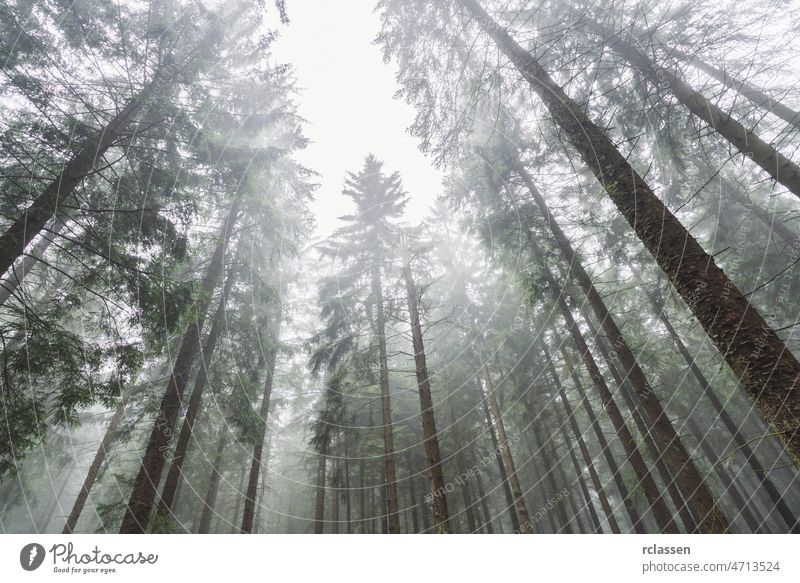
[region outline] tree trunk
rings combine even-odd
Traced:
[[[65,204],[73,201],[75,190],[84,178],[94,171],[95,165],[115,142],[123,136],[153,95],[158,93],[178,72],[177,66],[166,66],[161,69],[144,89],[134,97],[65,164],[59,174],[36,198],[30,205],[0,236],[0,274],[6,274],[31,241],[40,233],[50,219],[61,212]]]
[[[595,466],[594,461],[589,451],[579,427],[565,390],[557,373],[549,352],[545,344],[541,341],[540,345],[543,350],[550,374],[554,381],[567,418],[597,494],[606,517],[607,522],[612,532],[618,535],[621,531]],[[607,444],[601,443],[602,450],[609,461],[609,466],[615,480],[622,480]],[[590,413],[590,422],[593,427],[597,426],[591,406],[587,403]],[[627,497],[627,489],[620,492],[624,501]],[[573,380],[577,378],[577,374],[572,370]],[[599,439],[602,432],[595,429]]]
[[[55,238],[59,235],[66,225],[67,217],[55,217],[51,226],[47,232],[43,233],[41,238],[30,252],[24,255],[18,265],[13,265],[7,275],[0,283],[0,306],[4,305],[7,300],[13,295],[33,268],[45,254]]]
[[[314,534],[323,534],[324,530],[324,516],[326,480],[326,454],[322,450],[318,455],[318,464],[315,506],[314,529]]]
[[[414,480],[411,476],[407,481],[410,501],[411,505],[412,521],[412,533],[420,533],[419,527],[418,506]]]
[[[169,444],[181,404],[181,400],[188,380],[199,343],[200,335],[211,300],[211,296],[223,270],[225,251],[238,216],[241,198],[237,195],[232,204],[203,281],[199,297],[195,303],[194,321],[188,322],[183,338],[165,393],[161,402],[133,489],[119,533],[144,533],[147,529],[152,508],[165,463]]]
[[[520,531],[520,523],[515,509],[514,498],[511,491],[505,466],[487,401],[484,396],[482,387],[479,382],[476,382],[480,394],[479,399],[484,412],[493,450],[498,466],[499,474],[505,498],[507,511],[511,520],[512,530],[516,532]]]
[[[362,535],[368,532],[368,518],[366,512],[366,498],[367,494],[365,486],[365,461],[363,457],[359,461],[359,531]]]
[[[124,415],[124,401],[121,400],[109,422],[109,424],[91,465],[88,470],[83,484],[76,499],[71,512],[62,531],[62,534],[71,534],[74,530],[93,486],[98,476],[108,454],[108,451],[115,436],[118,426]]]
[[[705,122],[726,139],[745,156],[750,158],[776,181],[784,186],[796,196],[800,197],[800,168],[753,132],[747,129],[717,106],[693,89],[670,69],[657,65],[643,52],[623,39],[617,34],[606,30],[600,23],[589,21],[588,26],[596,34],[601,37],[603,42],[639,70],[656,86],[668,86],[675,97],[694,115]]]
[[[488,499],[481,476],[481,470],[475,462],[472,466],[476,468],[475,479],[476,477],[476,486],[483,516],[483,522],[482,526],[486,529],[486,534],[494,534],[493,518],[488,505]]]
[[[375,311],[380,365],[380,381],[382,404],[383,434],[384,444],[384,460],[386,511],[387,529],[390,534],[399,534],[400,530],[398,507],[397,484],[394,446],[393,441],[393,425],[391,411],[388,362],[386,346],[385,321],[383,302],[383,295],[380,276],[380,269],[378,265],[374,265],[372,271],[372,292],[376,302],[376,307]]]
[[[769,97],[766,93],[745,81],[741,81],[731,76],[725,71],[706,62],[695,56],[690,55],[676,48],[666,47],[667,53],[687,62],[751,101],[756,106],[772,113],[795,128],[800,130],[800,113]]]
[[[661,321],[681,356],[698,382],[704,394],[707,398],[725,427],[732,436],[737,449],[754,472],[759,483],[765,490],[773,504],[789,528],[791,533],[800,533],[800,524],[781,494],[770,479],[768,472],[762,465],[747,441],[741,433],[740,429],[727,412],[705,376],[697,365],[666,314],[653,295],[649,294],[650,299]]]
[[[687,532],[698,532],[698,524],[689,505],[685,503],[680,492],[677,488],[675,474],[667,466],[665,462],[665,445],[658,435],[652,434],[650,422],[646,413],[642,409],[641,403],[628,389],[627,382],[618,370],[603,340],[597,332],[590,318],[585,318],[589,332],[595,339],[595,345],[607,364],[608,370],[617,385],[625,403],[631,413],[632,418],[646,445],[650,450],[654,459],[654,463],[670,496]],[[715,512],[720,513],[715,500],[714,505]]]
[[[479,347],[477,350],[484,379],[486,384],[488,404],[496,426],[499,449],[508,474],[508,482],[512,493],[514,505],[519,522],[519,528],[517,532],[523,534],[532,534],[532,527],[511,451],[500,409],[495,395],[494,386],[489,372],[483,359],[482,352]]]
[[[643,521],[635,507],[618,465],[614,457],[601,426],[575,369],[571,366],[571,377],[580,399],[587,413],[591,425],[594,430],[601,449],[604,455],[631,522],[633,530],[638,534],[642,534],[646,532]],[[566,351],[562,346],[561,351],[566,361],[570,362]],[[626,451],[627,456],[627,448],[623,446]]]
[[[534,422],[532,431],[534,442],[537,448],[537,453],[540,453],[545,469],[539,479],[545,480],[550,489],[550,493],[545,489],[545,503],[552,501],[560,490],[556,481],[554,474],[560,465],[551,455],[546,443],[541,434],[540,430]],[[564,505],[563,499],[555,504],[556,511],[561,523],[561,528],[557,528],[555,532],[567,534],[572,534],[573,530]],[[528,415],[532,422],[534,417],[532,411],[528,408]]]
[[[279,304],[273,325],[272,341],[274,344],[271,348],[266,360],[266,370],[264,386],[259,414],[260,422],[262,423],[261,432],[254,448],[246,494],[243,518],[240,531],[244,533],[252,533],[259,477],[261,472],[261,461],[264,443],[266,437],[267,425],[277,357],[282,315],[282,306]]]
[[[266,441],[265,447],[264,460],[261,471],[261,476],[258,493],[258,501],[256,505],[254,520],[254,532],[264,532],[263,524],[261,522],[261,514],[264,509],[265,502],[264,501],[267,489],[270,453],[272,444],[272,435]]]
[[[243,466],[239,473],[239,480],[234,492],[234,505],[231,518],[228,522],[229,522],[231,526],[230,533],[232,534],[237,532],[236,524],[236,520],[239,515],[244,494],[243,494],[245,478],[245,470]]]
[[[227,430],[224,424],[220,431],[220,436],[217,443],[217,447],[201,514],[197,531],[200,534],[207,534],[210,530],[212,516],[216,502],[221,475],[220,470],[227,440]]]
[[[512,62],[546,105],[555,122],[604,187],[610,198],[624,216],[688,305],[750,395],[756,400],[765,418],[784,442],[795,462],[800,461],[800,365],[773,330],[677,219],[663,204],[604,133],[588,117],[581,106],[571,100],[531,55],[520,46],[473,0],[459,0],[476,18],[483,29]],[[722,531],[725,525],[718,523],[707,530]],[[800,174],[794,178],[800,182]]]
[[[603,532],[599,517],[596,512],[592,498],[584,477],[582,469],[577,458],[566,430],[564,421],[560,415],[556,414],[558,427],[572,464],[573,470],[575,474],[585,501],[585,507],[592,523],[593,532],[597,534],[602,534]]]
[[[714,450],[713,446],[709,443],[704,433],[690,415],[686,417],[687,426],[694,436],[704,454],[708,458],[716,473],[724,490],[731,498],[736,507],[736,510],[743,519],[752,533],[767,533],[765,521],[756,519],[751,510],[750,502],[752,498],[744,499],[740,491],[741,483],[737,483],[737,480],[728,473],[719,457]]]
[[[610,418],[625,450],[627,458],[636,473],[637,479],[650,503],[654,517],[662,532],[677,533],[678,529],[649,469],[639,450],[635,440],[627,427],[621,414],[585,340],[563,296],[556,283],[555,278],[543,259],[543,251],[527,226],[523,226],[524,234],[532,251],[532,255],[540,269],[547,289],[562,315],[576,347]]]
[[[689,532],[695,531],[695,524],[701,532],[715,532],[724,531],[727,521],[717,510],[716,502],[679,437],[611,313],[584,268],[569,240],[561,229],[527,171],[516,159],[513,163],[549,227],[565,263],[570,267],[568,271],[578,283],[586,296],[598,321],[612,344],[624,371],[623,377],[631,383],[643,406],[644,411],[631,410],[643,435],[652,449],[656,458],[656,465],[678,509],[682,510],[684,506],[681,493],[696,519],[691,518],[689,511],[682,511],[681,516]],[[627,398],[626,387],[617,379],[621,391]],[[667,468],[667,460],[672,472]]]
[[[330,489],[331,493],[331,520],[332,518],[331,527],[331,534],[339,534],[339,500],[340,494],[338,486],[332,484]],[[332,463],[333,467],[332,469],[333,476],[337,476],[338,466],[338,460],[334,459]]]
[[[165,518],[171,515],[173,505],[180,480],[182,476],[182,469],[195,423],[202,406],[202,398],[208,378],[208,373],[216,346],[224,324],[226,302],[234,280],[233,273],[228,273],[220,300],[201,354],[201,360],[194,387],[188,403],[184,421],[172,458],[172,463],[166,479],[158,506],[158,514]]]
[[[347,534],[353,534],[353,529],[351,507],[351,501],[350,462],[348,442],[348,435],[345,435],[344,448],[344,456],[345,454],[344,462],[345,494],[345,508],[346,528]]]
[[[435,420],[429,377],[424,348],[423,337],[418,308],[418,295],[416,285],[412,275],[409,257],[404,249],[403,275],[405,280],[408,307],[410,318],[417,384],[419,389],[420,405],[428,474],[431,484],[433,512],[437,532],[445,534],[450,532],[449,518],[438,436]]]

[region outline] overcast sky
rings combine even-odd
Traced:
[[[380,48],[372,43],[379,29],[379,17],[372,13],[376,0],[304,0],[287,4],[291,25],[282,28],[281,37],[274,46],[277,59],[294,65],[301,94],[299,98],[300,114],[309,121],[304,130],[313,143],[297,156],[300,161],[321,174],[315,209],[319,236],[327,236],[337,225],[336,218],[349,211],[348,199],[341,194],[345,172],[360,170],[365,156],[371,152],[384,161],[386,171],[399,171],[410,197],[407,218],[415,223],[424,216],[432,199],[440,193],[441,175],[418,149],[418,142],[405,131],[414,118],[414,110],[402,101],[392,98],[398,87],[394,77],[394,65],[383,64]]]

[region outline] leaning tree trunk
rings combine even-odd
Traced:
[[[537,448],[537,452],[540,453],[545,466],[545,470],[541,473],[540,480],[545,481],[551,490],[546,498],[549,502],[560,490],[557,483],[555,474],[560,463],[551,456],[546,443],[538,427],[534,423],[533,432],[534,443]],[[557,515],[561,524],[560,528],[556,529],[556,533],[573,534],[572,522],[562,501],[555,505]],[[529,416],[533,420],[533,412],[529,409]]]
[[[31,241],[40,233],[50,219],[61,212],[65,204],[73,201],[75,190],[85,177],[94,171],[96,163],[102,158],[112,145],[125,135],[129,128],[138,118],[144,106],[148,104],[178,72],[178,67],[168,65],[162,68],[142,91],[134,97],[64,165],[59,175],[50,182],[23,213],[0,234],[0,274],[6,274]]]
[[[62,534],[70,534],[73,532],[93,486],[98,476],[108,454],[108,451],[115,436],[118,427],[124,415],[124,401],[121,400],[110,420],[103,438],[88,471],[83,484],[76,499],[71,512],[62,531]]]
[[[602,483],[595,467],[593,459],[589,451],[579,427],[567,395],[544,340],[539,343],[543,351],[548,370],[556,388],[567,418],[584,461],[606,517],[609,527],[613,533],[617,534],[621,532]],[[615,462],[611,468],[613,472],[618,473]],[[610,456],[610,451],[605,455]]]
[[[226,302],[234,280],[233,273],[228,273],[214,318],[201,355],[201,361],[193,390],[188,403],[185,417],[172,458],[172,462],[162,492],[157,511],[160,516],[167,517],[171,515],[172,508],[180,480],[182,476],[182,468],[193,432],[194,424],[201,410],[203,393],[207,383],[210,364],[220,335],[224,324]]]
[[[518,534],[532,534],[532,526],[514,462],[500,409],[496,398],[492,379],[482,355],[482,351],[479,347],[477,350],[480,361],[480,365],[486,386],[488,403],[495,423],[500,450],[508,475],[508,482],[512,493],[514,505],[519,522]]]
[[[252,533],[258,482],[261,470],[261,459],[263,451],[263,446],[266,434],[271,396],[274,380],[274,374],[277,357],[282,314],[282,310],[279,305],[275,318],[272,341],[274,343],[267,358],[266,367],[266,373],[260,411],[261,432],[254,448],[245,501],[245,505],[241,529],[241,533]]]
[[[687,62],[751,101],[756,106],[772,113],[795,128],[800,130],[800,113],[770,97],[762,90],[745,81],[740,80],[730,75],[725,71],[702,60],[698,57],[690,55],[679,49],[666,46],[665,50],[669,54]]]
[[[227,430],[224,425],[220,431],[220,436],[217,443],[217,447],[209,480],[197,531],[200,534],[206,534],[210,532],[211,521],[215,506],[221,477],[220,469],[227,441]]]
[[[592,524],[593,532],[602,535],[603,531],[599,517],[595,509],[593,501],[581,467],[578,460],[566,429],[566,425],[562,416],[556,412],[556,421],[560,433],[566,448],[575,474],[585,501],[585,507]]]
[[[741,433],[740,429],[727,412],[707,379],[698,366],[674,328],[668,317],[654,296],[648,292],[652,304],[666,330],[681,356],[700,385],[704,394],[713,407],[718,417],[733,438],[734,442],[744,458],[755,474],[759,484],[763,487],[775,507],[789,528],[791,533],[800,533],[800,523],[770,478],[768,472],[761,464],[755,453]]]
[[[380,268],[376,263],[372,270],[372,293],[376,303],[375,313],[379,353],[380,381],[383,425],[385,480],[384,495],[386,499],[386,512],[387,532],[391,534],[400,534],[400,528],[398,506],[396,467],[393,437],[393,426],[391,410],[388,363],[386,344],[385,319],[383,301],[383,294],[380,276]]]
[[[59,235],[66,225],[67,217],[55,217],[50,228],[43,234],[41,238],[30,252],[24,255],[18,265],[13,265],[5,278],[0,283],[0,306],[4,305],[9,298],[14,295],[24,280],[33,268],[43,257],[55,238]]]
[[[442,463],[436,426],[430,384],[418,307],[418,295],[416,285],[411,271],[410,262],[406,254],[404,258],[403,273],[405,281],[412,336],[412,342],[414,353],[416,378],[419,390],[422,423],[428,473],[431,485],[433,511],[435,526],[438,533],[449,533],[450,529],[444,478],[442,470]]]
[[[199,344],[202,329],[214,289],[223,271],[225,252],[238,216],[241,197],[237,195],[232,204],[223,226],[221,234],[202,282],[198,300],[195,305],[195,320],[188,323],[182,341],[166,390],[161,402],[133,489],[119,533],[144,533],[147,529],[156,493],[166,460],[166,456],[180,407],[182,398]]]
[[[590,334],[595,340],[595,345],[606,363],[608,370],[613,378],[637,428],[642,436],[645,444],[651,451],[654,458],[654,463],[670,496],[687,532],[698,532],[698,526],[691,508],[684,500],[677,486],[675,475],[665,463],[665,445],[659,434],[653,434],[650,421],[646,412],[642,410],[642,404],[635,394],[631,394],[627,384],[629,378],[624,378],[617,368],[603,340],[598,333],[591,320],[588,316],[585,321]],[[716,500],[713,505],[716,509]]]
[[[613,398],[610,390],[564,298],[556,283],[555,278],[543,259],[543,251],[526,224],[523,228],[524,234],[532,251],[532,255],[540,270],[547,289],[562,315],[576,347],[610,418],[625,450],[626,455],[649,502],[655,519],[662,532],[674,533],[679,531],[648,467]]]
[[[646,532],[643,520],[636,509],[619,467],[597,416],[580,379],[577,371],[564,346],[560,346],[560,350],[565,361],[569,363],[570,375],[579,398],[589,419],[590,426],[594,431],[599,446],[605,458],[611,474],[630,520],[634,533],[641,534]],[[573,431],[577,428],[577,424],[573,424]]]
[[[528,173],[516,158],[513,162],[517,173],[521,176],[537,207],[547,223],[564,261],[569,267],[568,271],[581,287],[598,321],[611,342],[624,369],[624,378],[630,382],[644,408],[644,413],[635,408],[631,411],[642,433],[656,455],[656,465],[678,509],[683,509],[682,495],[697,520],[683,510],[681,516],[689,532],[694,531],[695,523],[701,532],[725,531],[725,519],[719,513],[713,496],[674,428],[610,311],[585,270],[572,245],[549,210],[547,204]],[[666,466],[667,460],[675,476],[674,481]],[[620,389],[626,397],[625,388],[620,382]]]
[[[570,99],[533,57],[518,44],[473,0],[457,0],[475,16],[482,28],[513,63],[547,107],[554,121],[604,187],[607,193],[683,298],[749,394],[755,399],[767,421],[781,438],[796,463],[800,459],[800,364],[773,330],[677,219],[664,205],[600,128],[593,123],[580,105]]]
[[[751,503],[752,498],[748,497],[746,501],[740,491],[742,484],[735,477],[730,475],[724,466],[723,459],[722,461],[707,438],[706,432],[702,431],[689,413],[686,418],[686,424],[696,440],[704,454],[712,465],[723,489],[729,495],[735,506],[736,510],[745,522],[752,533],[769,533],[765,521],[757,519],[753,512],[754,507]]]
[[[643,52],[623,39],[618,34],[608,31],[600,23],[589,21],[588,26],[593,32],[601,37],[604,43],[644,74],[650,81],[658,86],[668,86],[673,94],[690,112],[703,121],[725,138],[744,155],[750,158],[776,181],[784,186],[796,196],[800,197],[800,167],[781,154],[776,149],[739,123],[721,109],[692,88],[670,69],[657,65]]]

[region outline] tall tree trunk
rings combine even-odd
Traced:
[[[197,530],[198,534],[206,534],[210,532],[211,521],[215,506],[221,477],[220,469],[227,441],[227,428],[223,425],[220,430],[220,436],[218,439],[216,451],[211,471],[201,514]]]
[[[432,515],[431,508],[423,496],[423,498],[420,505],[423,531],[425,533],[431,533],[432,525]],[[423,492],[427,491],[424,482],[420,485],[419,481],[416,486],[419,492]]]
[[[691,414],[686,417],[687,426],[697,441],[701,449],[712,465],[724,490],[731,498],[736,507],[737,512],[745,522],[752,533],[767,533],[765,521],[756,518],[751,509],[751,498],[745,500],[740,491],[741,483],[729,474],[705,434],[693,419]]]
[[[244,497],[244,486],[246,473],[244,466],[240,470],[238,483],[233,493],[234,497],[234,505],[231,517],[229,523],[231,527],[230,532],[232,534],[237,532],[237,529],[235,525],[240,512],[242,501]]]
[[[546,481],[550,491],[549,493],[545,487],[545,503],[552,501],[560,490],[555,478],[555,474],[560,464],[552,457],[545,441],[542,436],[541,432],[536,423],[533,423],[533,427],[532,436],[537,449],[536,453],[540,454],[545,467],[540,477],[541,481]],[[561,523],[561,527],[555,530],[559,533],[572,534],[573,530],[563,501],[559,501],[555,506],[556,512]],[[528,412],[529,418],[533,421],[535,414],[529,407]]]
[[[122,137],[137,119],[143,108],[179,71],[173,64],[160,69],[147,86],[134,97],[65,164],[57,177],[51,181],[29,206],[0,236],[0,274],[5,275],[19,256],[23,254],[29,243],[38,235],[53,216],[62,213],[64,205],[73,202],[75,190],[85,177],[93,173],[97,162],[101,160],[110,147]]]
[[[795,128],[800,130],[800,113],[770,97],[760,89],[745,81],[740,80],[730,75],[726,71],[708,63],[695,56],[690,55],[677,48],[666,46],[665,50],[669,54],[687,62],[751,101],[756,106],[772,113]]]
[[[477,491],[483,515],[483,526],[486,530],[486,534],[494,534],[493,519],[489,508],[487,496],[481,476],[481,471],[477,464],[473,463],[473,467],[477,468],[475,474]]]
[[[603,340],[597,332],[590,318],[585,318],[589,332],[595,339],[596,347],[607,364],[608,369],[619,390],[635,424],[645,443],[650,450],[654,459],[654,463],[671,498],[687,532],[696,532],[699,528],[689,504],[685,503],[680,492],[677,488],[675,474],[667,466],[665,462],[665,445],[658,435],[654,435],[651,431],[650,421],[639,400],[629,390],[627,381],[618,370]],[[714,500],[715,513],[719,511]]]
[[[610,311],[585,270],[570,242],[550,212],[546,203],[529,174],[522,166],[518,159],[513,162],[517,172],[523,179],[527,188],[548,225],[557,246],[569,268],[568,272],[576,280],[586,296],[595,315],[613,346],[624,371],[623,377],[631,383],[645,411],[632,410],[633,416],[656,457],[656,465],[678,509],[682,510],[684,506],[681,494],[697,520],[692,519],[689,511],[682,511],[681,516],[688,531],[695,531],[695,523],[701,532],[713,532],[724,531],[727,520],[718,512],[714,498],[674,428]],[[617,379],[621,391],[627,398],[626,388],[621,384],[621,379]],[[677,483],[673,484],[672,472]],[[665,464],[668,460],[670,468]]]
[[[597,417],[585,391],[576,370],[571,364],[571,377],[580,399],[589,418],[590,424],[594,431],[599,445],[605,457],[616,486],[630,519],[634,532],[641,534],[646,532],[643,521],[634,505],[630,494],[614,456]],[[561,347],[562,354],[567,362],[571,362],[565,348]],[[623,444],[627,456],[627,447]]]
[[[675,97],[694,115],[705,122],[727,140],[745,156],[750,158],[776,181],[784,186],[796,196],[800,197],[800,167],[781,154],[771,145],[760,138],[692,88],[670,69],[657,65],[645,53],[626,41],[618,34],[605,29],[600,23],[588,21],[588,27],[601,38],[604,45],[609,47],[638,69],[653,83],[658,86],[667,85]]]
[[[74,530],[93,486],[105,461],[119,425],[124,415],[124,401],[121,399],[118,405],[110,420],[94,458],[88,470],[83,484],[78,494],[70,514],[62,531],[62,534],[71,534]]]
[[[55,238],[59,235],[66,225],[67,217],[55,217],[49,229],[43,233],[40,239],[31,251],[23,256],[18,265],[13,265],[5,278],[0,281],[0,306],[4,305],[7,300],[13,295],[36,264],[38,264]]]
[[[347,534],[353,534],[353,529],[351,507],[351,492],[350,471],[349,442],[347,433],[344,438],[344,466],[345,490],[344,494],[345,498],[345,508],[346,530]]]
[[[591,521],[593,532],[602,535],[603,531],[599,517],[595,509],[592,498],[584,477],[583,472],[573,448],[566,429],[565,423],[562,417],[556,413],[556,421],[562,438],[569,455],[572,466],[585,501],[585,507]]]
[[[254,532],[265,532],[261,520],[261,514],[264,509],[265,502],[264,501],[267,489],[270,453],[272,444],[272,435],[266,441],[263,459],[265,460],[262,465],[260,482],[258,492],[258,499],[255,510],[254,523]]]
[[[595,466],[594,461],[589,451],[579,427],[567,395],[546,345],[543,340],[540,344],[543,350],[548,369],[556,387],[568,421],[584,461],[606,517],[607,522],[612,532],[618,535],[621,531]],[[622,480],[607,444],[601,444],[604,453],[610,461],[609,466],[615,480]],[[590,416],[590,422],[593,427],[597,424],[593,419],[594,415],[589,404]],[[627,497],[627,489],[621,493],[623,500]],[[577,374],[572,370],[573,379],[577,378]],[[602,435],[602,431],[597,431],[598,436]]]
[[[376,307],[375,311],[378,343],[379,347],[380,383],[382,403],[383,434],[384,444],[384,462],[386,510],[387,529],[390,534],[399,534],[400,530],[398,507],[397,485],[395,456],[393,440],[393,426],[391,410],[388,362],[386,343],[385,322],[382,285],[379,266],[375,264],[372,269],[372,294],[376,302]]]
[[[571,334],[574,343],[592,380],[595,389],[600,397],[624,448],[628,460],[636,473],[637,479],[649,502],[655,519],[662,532],[678,533],[678,529],[650,471],[612,396],[611,392],[564,298],[551,271],[544,261],[543,252],[527,225],[522,228],[532,251],[533,259],[537,262],[549,294],[561,313]]]
[[[495,393],[492,379],[488,369],[483,359],[482,350],[477,346],[477,352],[480,360],[480,364],[486,387],[488,404],[495,423],[500,450],[508,475],[508,482],[512,493],[514,505],[519,522],[518,532],[522,534],[532,534],[532,526],[512,455],[505,427]]]
[[[709,382],[696,363],[670,321],[661,304],[653,295],[649,294],[650,299],[657,314],[681,356],[699,384],[704,394],[713,407],[718,417],[732,437],[737,447],[744,459],[754,472],[759,483],[764,489],[778,512],[786,523],[792,533],[800,533],[800,524],[774,483],[770,480],[768,471],[763,467],[755,453],[741,433],[740,429],[727,412]]]
[[[405,281],[407,296],[407,302],[410,318],[415,364],[415,370],[419,394],[423,432],[428,474],[431,484],[433,512],[437,533],[450,533],[449,517],[438,437],[435,420],[430,384],[418,307],[418,294],[411,270],[408,252],[404,249],[403,275]]]
[[[323,534],[324,530],[324,516],[326,480],[326,454],[323,450],[318,453],[318,460],[317,479],[315,505],[314,526],[314,534]]]
[[[156,493],[166,460],[168,448],[180,407],[181,401],[198,347],[202,329],[212,296],[213,291],[222,273],[226,248],[238,216],[241,197],[237,195],[230,208],[208,268],[202,282],[199,296],[195,303],[194,321],[189,322],[183,335],[182,343],[179,351],[154,423],[153,427],[121,526],[120,533],[144,533],[147,528]]]
[[[339,502],[340,494],[339,487],[332,483],[330,490],[331,492],[331,534],[339,534]],[[338,460],[334,459],[332,463],[332,473],[334,477],[337,476],[338,468]]]
[[[266,359],[266,371],[259,416],[261,427],[261,432],[254,448],[246,494],[244,512],[240,531],[244,533],[252,533],[259,477],[261,472],[261,461],[266,433],[272,391],[273,387],[275,367],[279,348],[278,344],[279,340],[282,316],[282,307],[279,303],[272,329],[272,336],[271,340],[273,344]]]
[[[612,200],[683,298],[749,394],[755,399],[767,421],[784,442],[796,463],[800,458],[800,364],[773,330],[677,219],[663,204],[599,127],[592,122],[581,106],[569,98],[533,57],[518,44],[473,0],[457,0],[474,15],[482,28],[513,63],[547,107],[555,122],[601,183]],[[703,530],[724,530],[724,525],[717,521],[716,527]]]
[[[366,498],[367,494],[365,484],[365,461],[363,457],[359,461],[359,532],[363,534],[368,532],[368,522],[369,520],[366,513]]]
[[[488,403],[484,396],[482,387],[479,382],[476,382],[479,393],[479,400],[483,409],[492,446],[494,455],[497,461],[499,474],[505,498],[507,511],[511,520],[512,530],[516,532],[520,531],[520,524],[515,507],[514,498],[509,485],[508,477],[492,419]]]
[[[190,441],[192,437],[194,424],[201,410],[203,393],[207,383],[209,370],[215,349],[224,324],[226,301],[233,283],[234,278],[232,273],[228,273],[212,324],[211,328],[206,338],[201,356],[201,360],[194,387],[190,397],[181,431],[172,458],[172,462],[162,492],[157,511],[159,515],[165,518],[170,516],[178,487],[182,474],[182,469]]]
[[[420,533],[419,526],[418,505],[414,480],[411,476],[407,481],[410,503],[411,503],[412,523],[412,533]]]

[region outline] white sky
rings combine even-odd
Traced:
[[[291,25],[281,28],[281,36],[273,47],[278,61],[290,63],[295,67],[298,85],[302,92],[299,98],[299,112],[308,122],[304,130],[312,142],[307,149],[297,155],[299,161],[320,174],[320,185],[313,208],[318,221],[317,234],[324,237],[338,226],[336,218],[350,211],[349,200],[341,194],[346,171],[359,171],[366,155],[371,152],[384,162],[386,172],[399,171],[410,198],[407,215],[409,221],[418,222],[425,214],[431,202],[441,189],[441,175],[418,149],[418,142],[405,131],[414,119],[414,108],[392,97],[399,87],[394,79],[394,64],[383,64],[380,47],[371,44],[379,30],[379,17],[373,11],[375,0],[301,0],[286,3]]]

